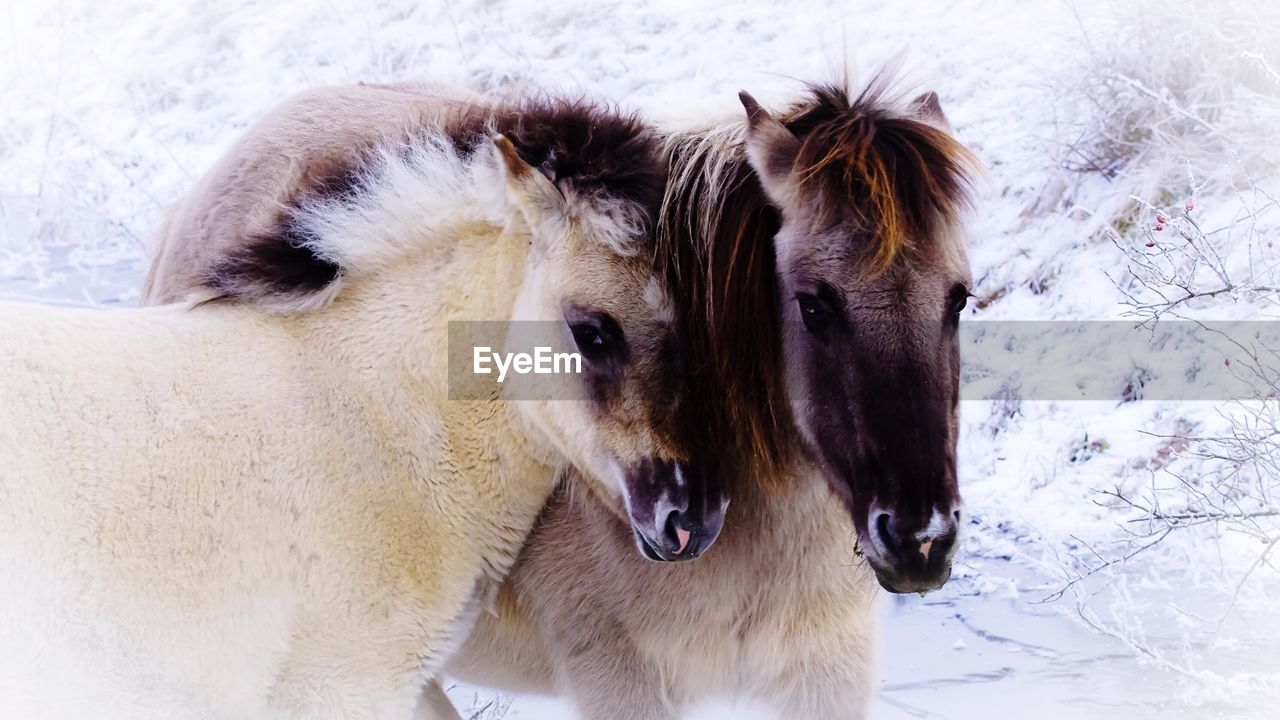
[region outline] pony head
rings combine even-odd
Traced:
[[[312,312],[342,302],[347,287],[401,266],[397,282],[414,282],[407,264],[422,268],[458,251],[457,238],[471,232],[499,232],[521,248],[521,265],[496,281],[510,283],[513,305],[487,310],[518,326],[552,328],[546,344],[580,356],[580,370],[555,382],[569,384],[569,395],[523,396],[512,401],[531,434],[556,453],[549,461],[579,468],[589,491],[607,499],[630,524],[640,553],[653,560],[683,560],[699,556],[719,534],[727,503],[716,476],[696,457],[683,410],[685,371],[666,278],[654,268],[653,229],[665,179],[657,138],[641,120],[600,104],[538,96],[501,105],[467,105],[445,118],[441,126],[390,138],[362,156],[356,166],[325,173],[283,213],[275,231],[248,240],[216,263],[206,276],[206,286],[218,296],[238,298],[275,311]],[[464,295],[490,292],[477,284],[495,280],[461,278],[454,283],[460,296],[442,302],[476,311]],[[448,314],[445,307],[410,308],[428,322]],[[387,296],[378,302],[400,304],[408,301]]]
[[[851,513],[860,544],[883,586],[892,592],[917,592],[939,587],[948,579],[962,519],[956,472],[959,371],[958,323],[972,284],[957,219],[966,202],[975,159],[950,134],[935,95],[931,93],[908,103],[890,98],[888,75],[880,75],[856,95],[836,86],[813,86],[806,99],[776,119],[745,92],[739,96],[747,112],[746,155],[780,221],[774,238],[783,376],[791,414],[810,457]]]

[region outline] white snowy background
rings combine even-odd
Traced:
[[[1131,312],[1125,277],[1135,257],[1169,257],[1178,228],[1203,227],[1239,287],[1184,306],[1198,318],[1275,319],[1275,292],[1251,291],[1275,266],[1277,168],[1280,22],[1273,1],[1074,3],[1019,0],[780,2],[661,0],[561,3],[532,0],[1,0],[0,5],[0,297],[106,306],[136,303],[150,233],[163,213],[254,119],[292,92],[325,84],[428,78],[480,89],[527,83],[602,94],[660,117],[736,110],[739,88],[781,105],[807,80],[826,80],[850,58],[864,71],[902,51],[921,87],[938,90],[955,131],[990,170],[971,226],[977,302],[965,322],[1013,319],[1119,319]],[[1257,404],[1021,400],[1013,392],[998,402],[965,402],[960,478],[972,521],[953,581],[929,597],[885,597],[880,688],[874,718],[1280,718],[1280,573],[1268,553],[1280,536],[1267,490],[1275,487],[1274,465],[1239,468],[1239,458],[1200,458],[1193,444],[1165,436],[1231,432],[1236,411],[1258,414]],[[1142,512],[1102,492],[1147,499],[1169,497],[1183,481],[1252,470],[1251,526],[1210,521],[1177,528],[1146,548]],[[454,685],[458,707],[481,718],[570,718],[561,702]],[[700,710],[695,717],[756,717],[754,709],[724,702]],[[1082,367],[1109,350],[1084,346],[1076,354]],[[1172,215],[1169,226],[1153,233],[1156,213]]]

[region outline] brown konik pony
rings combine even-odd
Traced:
[[[669,183],[661,221],[682,336],[690,363],[693,425],[704,429],[701,443],[722,450],[716,472],[730,479],[731,512],[717,546],[698,562],[672,566],[634,561],[617,507],[563,492],[551,501],[501,592],[495,613],[483,619],[448,670],[463,680],[521,690],[567,692],[585,720],[667,720],[710,696],[752,697],[776,709],[781,718],[863,718],[872,695],[876,581],[892,592],[924,592],[946,582],[961,520],[955,461],[959,366],[956,327],[968,293],[969,274],[958,222],[977,162],[951,135],[933,92],[906,103],[891,97],[891,77],[882,74],[856,95],[838,86],[812,86],[806,97],[775,119],[744,93],[748,122],[668,135]]]
[[[876,581],[896,593],[937,588],[947,579],[960,519],[955,467],[958,349],[954,328],[967,293],[968,273],[958,221],[975,161],[950,135],[934,94],[906,103],[892,97],[886,75],[856,93],[837,86],[816,86],[776,119],[744,94],[749,119],[666,135],[669,181],[662,209],[660,261],[674,283],[676,321],[689,372],[685,411],[702,447],[719,449],[712,472],[728,480],[732,508],[716,546],[696,563],[654,563],[638,558],[622,504],[566,481],[549,503],[495,602],[445,670],[457,678],[514,691],[567,694],[585,720],[667,720],[708,696],[750,697],[774,707],[782,718],[863,718],[873,691]],[[437,687],[423,695],[422,718],[457,717]],[[210,254],[192,253],[189,264],[164,268],[170,279],[198,275]],[[394,132],[396,121],[360,127],[363,136]],[[232,218],[204,215],[206,237]],[[169,234],[166,244],[191,244],[189,236]]]

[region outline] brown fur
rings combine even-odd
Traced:
[[[751,477],[768,484],[791,459],[796,447],[788,405],[772,401],[785,395],[776,263],[772,241],[780,226],[779,213],[762,191],[744,153],[728,158],[705,147],[706,138],[696,133],[668,138],[668,151],[675,164],[659,224],[659,261],[671,279],[682,324],[706,330],[686,333],[692,391],[688,404],[710,447],[727,448],[727,477]],[[936,238],[968,204],[969,179],[979,164],[974,156],[936,123],[946,123],[934,92],[921,97],[915,115],[904,115],[887,98],[890,77],[883,75],[852,100],[838,85],[812,85],[809,97],[793,106],[781,119],[788,130],[804,138],[792,169],[802,177],[806,196],[816,198],[817,224],[852,223],[865,231],[873,268],[884,271],[917,239]],[[724,176],[712,188],[708,178],[717,173]]]
[[[976,159],[947,134],[937,99],[926,95],[909,104],[891,94],[892,75],[881,74],[855,96],[830,86],[813,86],[808,100],[775,119],[744,92],[741,98],[748,113],[747,157],[783,221],[773,240],[783,321],[787,398],[806,450],[849,510],[861,545],[885,588],[899,592],[930,590],[946,582],[962,519],[955,461],[959,367],[957,325],[970,280],[967,264],[956,230],[976,168]]]

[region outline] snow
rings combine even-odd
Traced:
[[[1131,202],[1120,186],[1099,176],[1066,172],[1058,163],[1061,115],[1087,109],[1061,106],[1062,81],[1089,71],[1079,27],[1110,4],[969,0],[904,3],[875,0],[776,3],[672,0],[584,3],[476,0],[277,0],[119,0],[7,0],[0,13],[0,296],[92,305],[132,305],[142,276],[147,237],[160,216],[254,119],[291,92],[323,84],[429,78],[482,89],[525,82],[609,96],[661,118],[739,111],[735,92],[745,87],[764,103],[784,101],[803,79],[823,80],[848,62],[866,70],[903,50],[920,86],[937,90],[956,132],[990,169],[971,227],[971,258],[982,307],[965,321],[1118,319],[1126,309],[1112,281],[1125,256],[1097,233],[1109,213]],[[1167,479],[1156,471],[1170,461],[1169,434],[1225,428],[1221,402],[1096,402],[1011,394],[1000,400],[964,402],[960,473],[971,524],[953,581],[939,594],[886,600],[880,689],[873,718],[967,718],[997,710],[1000,716],[1161,718],[1268,717],[1280,695],[1278,573],[1251,567],[1258,541],[1208,527],[1170,538],[1159,546],[1069,586],[1073,578],[1124,548],[1132,516],[1096,491],[1120,488],[1135,495]],[[488,689],[454,686],[450,696],[483,718],[560,718],[570,712],[558,699],[502,696]],[[1200,196],[1197,216],[1206,227],[1231,222],[1242,199],[1224,191]],[[1203,318],[1270,318],[1267,308],[1226,298],[1201,308]],[[753,717],[757,710],[723,703],[699,710],[697,718]],[[1083,343],[1065,361],[1081,367],[1109,350]]]

